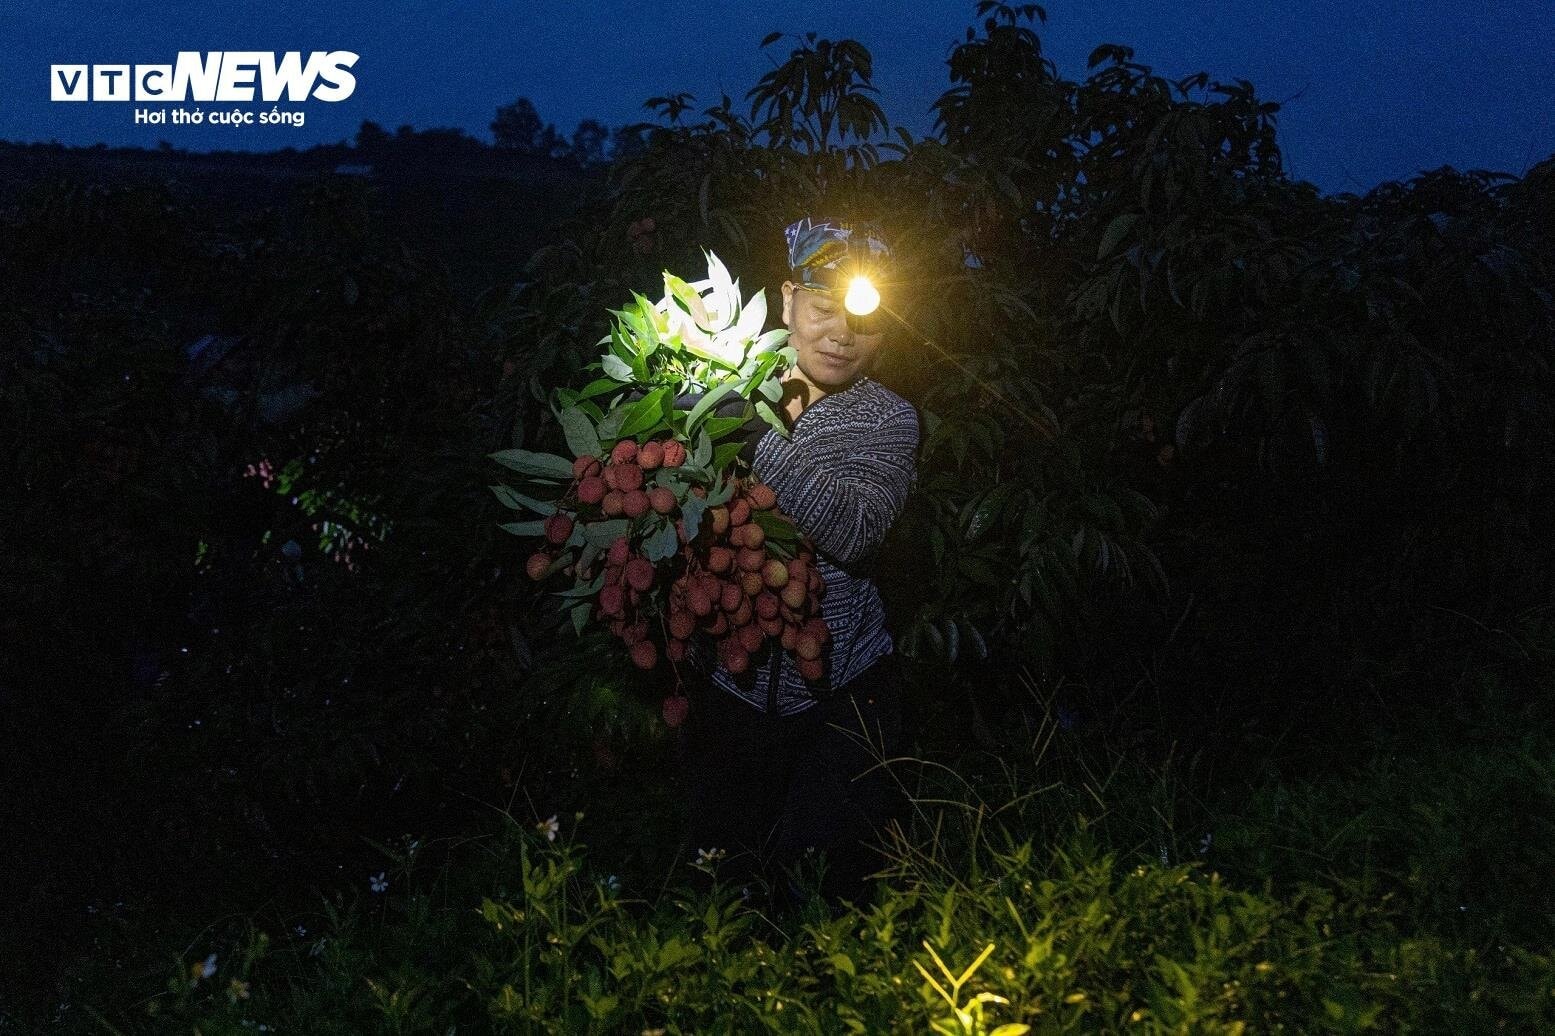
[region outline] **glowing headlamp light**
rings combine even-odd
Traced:
[[[856,275],[850,281],[844,299],[844,307],[850,313],[857,316],[864,316],[874,312],[880,303],[880,293],[866,275]]]

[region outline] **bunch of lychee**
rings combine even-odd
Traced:
[[[716,639],[718,661],[731,673],[743,673],[763,646],[774,641],[796,658],[800,674],[807,680],[818,680],[824,673],[822,653],[829,636],[819,605],[825,588],[810,544],[795,534],[790,557],[778,557],[774,551],[778,545],[767,533],[767,524],[789,530],[793,521],[776,509],[776,495],[769,485],[749,481],[738,484],[728,503],[707,509],[697,537],[681,549],[686,563],[670,583],[665,615],[669,637],[666,649],[672,659],[683,655],[688,641],[699,628]]]
[[[743,673],[763,646],[773,641],[792,654],[804,679],[817,680],[824,674],[823,651],[829,635],[819,607],[824,585],[810,544],[778,507],[774,489],[752,479],[737,479],[727,501],[703,508],[695,534],[688,536],[678,495],[653,473],[681,466],[686,460],[685,446],[675,439],[651,440],[640,446],[628,438],[617,443],[604,463],[593,457],[579,457],[573,466],[574,480],[543,527],[548,546],[531,556],[526,569],[533,580],[547,577],[573,535],[575,520],[628,518],[633,524],[580,573],[569,563],[565,571],[589,581],[604,572],[591,613],[626,644],[634,664],[646,670],[657,666],[661,653],[673,663],[682,661],[699,630],[714,638],[719,662],[731,673]],[[653,512],[675,522],[679,550],[656,565],[633,545],[639,518]],[[688,491],[706,500],[708,489],[697,484]]]

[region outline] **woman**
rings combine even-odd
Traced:
[[[901,736],[899,682],[880,595],[870,575],[871,557],[900,513],[915,482],[919,424],[914,407],[866,374],[884,341],[879,327],[849,315],[842,302],[849,281],[858,271],[883,272],[890,253],[877,233],[835,221],[805,218],[787,228],[790,276],[782,285],[782,317],[799,360],[785,375],[781,410],[791,429],[787,439],[769,430],[756,443],[753,466],[757,476],[777,491],[778,505],[814,543],[825,587],[821,606],[830,633],[822,679],[808,683],[780,647],[754,657],[745,673],[732,674],[702,645],[691,656],[707,682],[683,729],[683,747],[691,789],[690,846],[703,856],[721,851],[723,875],[744,881],[772,865],[787,869],[813,849],[825,855],[822,890],[828,899],[857,898],[879,861],[870,848],[879,826],[900,813],[901,796],[880,760],[896,754]]]

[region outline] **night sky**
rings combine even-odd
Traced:
[[[726,90],[738,99],[770,64],[757,43],[774,30],[857,38],[873,51],[882,103],[893,120],[922,135],[933,128],[928,106],[948,85],[944,58],[974,18],[970,0],[820,3],[777,0],[763,4],[488,2],[376,2],[213,4],[181,0],[136,4],[34,3],[10,1],[0,21],[0,140],[156,145],[163,138],[180,147],[263,150],[348,139],[366,118],[386,126],[459,126],[486,140],[495,107],[524,95],[566,136],[586,116],[614,126],[644,118],[641,101],[654,94],[689,90],[705,107]],[[1069,79],[1084,79],[1086,55],[1101,42],[1133,46],[1136,60],[1173,79],[1202,70],[1219,79],[1250,79],[1261,98],[1282,102],[1278,135],[1291,173],[1328,191],[1357,191],[1445,164],[1520,174],[1555,150],[1555,4],[1548,0],[1494,0],[1480,5],[1415,0],[1158,3],[1153,0],[1054,0],[1041,31],[1046,53]],[[170,63],[178,50],[263,50],[350,50],[358,53],[356,92],[344,102],[307,102],[305,127],[137,127],[132,104],[49,102],[50,63]]]

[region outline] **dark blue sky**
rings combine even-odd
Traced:
[[[616,125],[642,118],[641,101],[653,94],[685,90],[710,104],[722,90],[738,98],[770,64],[756,44],[770,30],[857,37],[875,54],[876,82],[889,117],[922,135],[933,126],[927,106],[948,86],[944,58],[974,18],[971,0],[726,3],[566,3],[550,0],[215,4],[168,0],[153,4],[28,3],[5,0],[0,18],[0,140],[154,145],[163,137],[184,148],[266,149],[351,138],[364,118],[393,126],[460,126],[484,138],[495,107],[523,95],[566,134],[585,116]],[[1548,0],[1488,0],[1481,4],[1425,0],[1299,0],[1235,3],[1206,0],[1053,0],[1042,35],[1046,52],[1067,78],[1084,79],[1086,55],[1101,42],[1129,44],[1136,59],[1173,79],[1201,70],[1223,79],[1247,78],[1262,98],[1283,102],[1278,134],[1291,172],[1328,192],[1364,189],[1444,164],[1520,173],[1555,150],[1555,4]],[[131,104],[49,102],[50,63],[167,63],[181,50],[265,50],[351,50],[359,53],[356,92],[344,102],[307,102],[305,127],[136,127]]]

